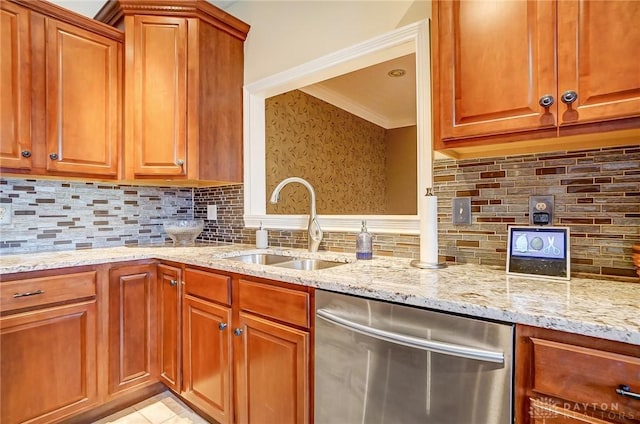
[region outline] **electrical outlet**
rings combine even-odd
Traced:
[[[543,196],[529,196],[529,221],[531,225],[553,225],[554,195],[547,195]]]
[[[453,224],[458,225],[471,224],[471,197],[462,197],[460,198],[453,198],[452,204],[452,208]]]
[[[217,220],[217,205],[207,205],[207,220]]]
[[[11,224],[12,220],[12,205],[10,204],[0,204],[0,224],[2,225],[6,225]]]

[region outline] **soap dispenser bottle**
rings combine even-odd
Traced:
[[[356,240],[356,258],[360,260],[368,260],[372,259],[372,238],[371,234],[367,232],[366,221],[362,220],[362,225],[361,232],[357,235]]]

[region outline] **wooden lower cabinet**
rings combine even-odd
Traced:
[[[28,422],[33,423],[53,422],[97,404],[96,340],[96,307],[95,300],[78,304],[50,308],[0,319],[2,368],[1,379],[1,423],[8,424]]]
[[[158,333],[159,353],[160,381],[168,387],[177,392],[180,391],[181,374],[182,370],[181,363],[180,336],[181,316],[181,298],[180,294],[182,275],[181,268],[165,264],[159,264],[157,268],[158,290],[159,335]]]
[[[238,412],[238,423],[292,423],[303,424],[309,422],[309,383],[309,332],[291,327],[250,314],[241,312],[238,327],[243,332],[235,341]]]
[[[158,370],[157,315],[156,264],[145,264],[143,265],[129,265],[114,267],[110,270],[109,283],[108,343],[109,353],[108,392],[109,396],[120,394],[157,382]]]
[[[520,424],[541,424],[590,423],[594,424],[615,423],[623,424],[640,422],[640,401],[617,393],[619,386],[628,386],[631,392],[640,393],[640,346],[594,338],[545,329],[518,325],[516,337],[516,376],[515,423]]]
[[[96,296],[96,271],[84,269],[79,271],[48,271],[11,275],[0,275],[0,308],[2,315],[0,319],[0,421],[4,424],[58,422],[79,412],[97,406],[99,399],[97,353],[98,336]]]
[[[231,332],[229,325],[231,319],[231,308],[188,295],[184,299],[183,355],[184,385],[181,395],[222,424],[233,423],[232,399]]]

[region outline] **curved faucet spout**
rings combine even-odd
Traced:
[[[270,198],[270,203],[274,204],[278,202],[280,192],[285,185],[294,182],[302,184],[309,190],[311,199],[309,220],[307,229],[309,237],[308,244],[310,252],[317,252],[318,249],[323,237],[323,233],[317,220],[316,209],[315,191],[310,183],[302,178],[298,177],[288,177],[280,182],[273,191]]]

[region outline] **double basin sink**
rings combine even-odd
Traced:
[[[314,258],[300,258],[276,254],[258,253],[253,253],[227,257],[224,258],[253,264],[269,265],[277,267],[299,270],[317,270],[329,268],[345,264],[344,262],[340,262]]]

